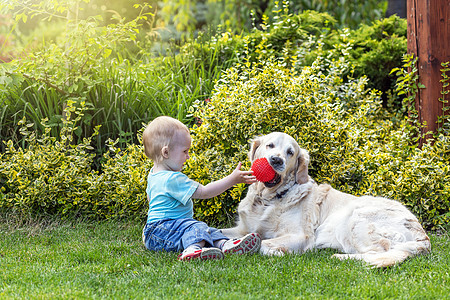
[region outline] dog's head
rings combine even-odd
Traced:
[[[293,138],[287,134],[279,132],[275,132],[267,135],[258,137],[252,140],[249,154],[249,158],[252,163],[256,159],[265,157],[277,174],[273,180],[268,182],[264,183],[267,188],[273,188],[278,186],[282,182],[286,181],[290,177],[295,178],[296,183],[303,184],[309,181],[308,171],[309,155],[307,151],[299,147],[298,143]]]

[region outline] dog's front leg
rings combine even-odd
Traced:
[[[239,238],[246,234],[246,233],[241,231],[243,230],[238,226],[237,227],[220,229],[221,232],[227,237],[231,239],[235,238]]]
[[[313,248],[314,241],[313,237],[312,239],[303,234],[290,234],[282,236],[276,238],[268,239],[262,241],[261,246],[260,253],[266,255],[274,255],[281,256],[287,253],[302,253],[312,248]]]
[[[239,216],[236,227],[232,228],[221,229],[222,233],[229,238],[239,238],[249,233],[253,232],[257,232],[250,226],[252,222],[250,220],[252,215],[255,215],[255,213],[251,211],[254,201],[254,197],[250,197],[246,196],[240,203],[238,207],[238,214]]]
[[[248,223],[249,223],[247,215],[248,214],[244,211],[239,211],[239,221],[237,222],[237,226],[232,228],[221,229],[222,233],[229,238],[239,238],[249,233],[254,232],[258,232],[252,229],[254,228],[250,228]]]

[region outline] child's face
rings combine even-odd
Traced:
[[[182,130],[178,130],[174,135],[172,139],[174,141],[171,147],[170,146],[168,159],[166,161],[167,166],[174,171],[181,171],[182,167],[189,157],[189,150],[191,146],[191,138],[188,132]]]

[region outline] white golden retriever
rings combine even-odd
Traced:
[[[262,238],[261,253],[271,255],[282,255],[286,253],[301,253],[314,248],[332,248],[346,254],[337,254],[333,256],[342,259],[360,259],[376,267],[385,267],[399,263],[411,256],[430,252],[431,246],[429,238],[415,216],[399,202],[385,198],[368,196],[358,197],[338,191],[326,184],[317,185],[308,175],[309,156],[307,151],[300,148],[297,142],[287,134],[275,132],[252,140],[249,157],[252,162],[257,158],[266,157],[277,174],[271,182],[264,183],[258,182],[251,185],[246,196],[238,206],[239,219],[236,227],[221,230],[225,235],[231,238],[239,237],[251,232],[258,232]]]

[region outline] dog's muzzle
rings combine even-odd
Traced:
[[[285,164],[283,159],[277,156],[271,156],[268,160],[273,169],[277,172],[274,178],[270,181],[264,183],[267,188],[271,188],[275,186],[281,182],[281,176],[277,173],[284,171],[285,167]]]
[[[278,172],[284,171],[285,167],[284,164],[284,160],[281,158],[277,156],[271,156],[269,159],[269,163],[275,171],[280,171]]]

